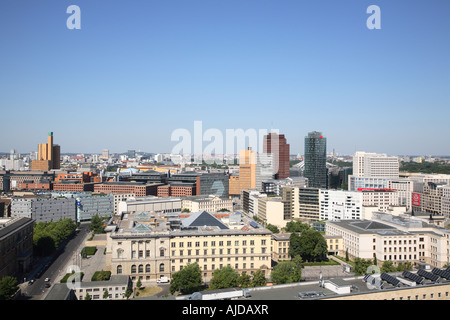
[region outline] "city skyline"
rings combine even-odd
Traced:
[[[73,2],[48,1],[44,3],[21,1],[0,3],[0,38],[5,49],[0,52],[2,125],[0,129],[0,153],[14,149],[21,153],[35,152],[46,131],[55,131],[55,142],[61,146],[61,153],[100,153],[103,148],[117,154],[131,149],[157,153],[170,153],[175,143],[170,140],[173,131],[182,128],[192,131],[194,121],[201,120],[205,129],[278,129],[289,141],[291,154],[303,154],[304,136],[311,131],[323,132],[327,139],[328,152],[334,149],[341,154],[351,155],[360,150],[393,155],[450,155],[446,137],[450,136],[449,119],[450,45],[446,38],[450,31],[446,13],[450,11],[450,3],[443,1],[353,1],[347,0],[300,3],[296,1],[189,1],[132,3],[78,0]],[[68,5],[78,5],[81,10],[81,30],[69,30],[66,25]],[[381,8],[381,30],[369,30],[365,24],[370,15],[365,11],[372,4]]]

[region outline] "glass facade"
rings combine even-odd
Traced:
[[[326,156],[326,138],[319,132],[314,131],[309,133],[307,137],[305,137],[304,167],[304,177],[308,178],[308,184],[310,187],[323,188],[327,188],[327,179]]]

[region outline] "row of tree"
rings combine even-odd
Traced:
[[[65,218],[58,221],[44,222],[35,223],[33,233],[33,242],[34,250],[33,254],[39,256],[46,256],[50,255],[56,251],[73,233],[77,229],[77,224],[73,220],[69,218]]]

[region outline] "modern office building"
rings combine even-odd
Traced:
[[[320,220],[327,220],[334,221],[344,219],[351,219],[353,220],[362,218],[362,214],[363,196],[362,192],[355,192],[340,190],[334,190],[320,189]]]
[[[53,132],[48,132],[48,139],[47,143],[41,144],[38,145],[38,159],[31,162],[31,166],[32,170],[49,171],[55,169],[60,169],[60,145],[53,145]]]
[[[184,173],[175,174],[168,178],[167,183],[172,186],[189,187],[195,187],[194,193],[189,195],[216,195],[220,197],[229,197],[229,177],[225,173],[217,172],[182,172]],[[190,194],[184,194],[187,196]]]
[[[47,172],[32,170],[34,171],[0,171],[0,190],[9,191],[13,190],[17,190],[18,186],[23,183],[33,184],[50,184],[54,180],[55,174],[54,172]]]
[[[61,197],[53,198],[49,195],[42,196],[39,196],[23,198],[19,197],[12,197],[11,202],[11,217],[23,217],[30,218],[37,223],[41,222],[49,222],[53,221],[57,222],[61,219],[69,218],[76,222],[76,201],[72,198]]]
[[[316,221],[320,220],[320,189],[318,188],[307,187],[299,188],[299,218],[308,220],[312,221]]]
[[[355,152],[353,159],[353,168],[352,175],[349,176],[349,186],[348,190],[353,191],[363,188],[387,188],[389,179],[390,180],[399,178],[399,158],[395,156],[389,156],[385,154],[380,154],[364,152]]]
[[[309,133],[305,138],[304,163],[304,177],[308,178],[308,184],[310,187],[321,188],[327,189],[327,182],[326,151],[326,139],[321,132],[314,131]]]
[[[267,135],[264,136],[263,147],[263,153],[273,153],[273,165],[275,169],[274,176],[275,179],[284,179],[290,177],[290,161],[289,157],[290,153],[290,147],[284,135],[271,132]]]
[[[399,179],[399,158],[395,156],[389,156],[386,154],[382,154],[363,152],[358,152],[354,153],[353,160],[353,175],[357,177],[383,177],[393,179]]]

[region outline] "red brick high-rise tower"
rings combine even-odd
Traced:
[[[275,179],[284,179],[290,177],[290,163],[289,159],[290,151],[290,145],[288,144],[284,134],[278,134],[272,132],[264,136],[263,149],[263,153],[272,153],[274,156],[275,175]]]

